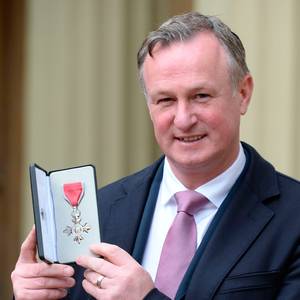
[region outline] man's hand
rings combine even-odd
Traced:
[[[138,300],[142,299],[154,288],[154,284],[149,274],[126,252],[117,246],[105,243],[91,246],[91,250],[97,255],[103,257],[103,258],[84,256],[79,257],[76,261],[77,263],[87,269],[84,274],[85,278],[82,283],[83,287],[87,293],[93,296],[94,298],[103,300],[122,299]]]
[[[36,244],[35,229],[33,228],[22,245],[19,257],[14,270],[11,275],[13,286],[14,295],[16,300],[24,300],[28,299],[32,300],[39,299],[37,300],[48,299],[61,299],[67,295],[67,288],[71,287],[75,284],[75,280],[71,277],[74,272],[73,268],[69,266],[60,264],[48,264],[44,262],[38,262],[36,258]]]

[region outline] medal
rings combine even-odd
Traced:
[[[67,234],[68,236],[72,235],[74,236],[73,241],[79,243],[84,239],[83,234],[88,233],[91,228],[87,223],[83,224],[81,222],[81,213],[78,207],[83,198],[84,194],[84,184],[81,182],[75,182],[63,184],[63,189],[64,197],[67,202],[72,208],[71,216],[73,224],[70,226],[66,226],[63,232]]]

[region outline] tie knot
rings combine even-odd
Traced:
[[[186,190],[188,191],[183,191],[175,193],[175,198],[177,203],[178,211],[182,211],[192,215],[196,214],[207,202],[208,201],[206,197],[199,193],[193,190]]]

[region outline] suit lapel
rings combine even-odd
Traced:
[[[263,160],[254,150],[247,145],[242,144],[248,153],[249,165],[244,177],[238,185],[227,205],[224,201],[213,221],[208,231],[201,244],[194,262],[195,268],[192,273],[186,288],[186,299],[194,299],[195,295],[201,295],[205,299],[212,299],[220,285],[227,275],[263,231],[272,218],[274,213],[268,206],[264,204],[265,200],[279,193],[275,175],[274,168]],[[178,298],[179,299],[184,296],[183,292]],[[225,207],[224,210],[221,209],[224,203]]]
[[[211,236],[199,260],[196,268],[192,276],[187,293],[186,299],[193,299],[187,296],[189,295],[201,294],[206,299],[211,299],[226,276],[264,229],[273,216],[273,212],[265,206],[244,186],[244,190],[239,190],[234,197],[221,218],[220,221]],[[248,195],[245,200],[245,195]]]
[[[161,161],[161,158],[160,160],[147,169],[125,179],[118,183],[114,184],[109,188],[99,193],[100,218],[102,238],[102,241],[115,244],[119,246],[128,252],[132,253],[138,230],[142,217],[146,202],[152,182],[154,176]]]

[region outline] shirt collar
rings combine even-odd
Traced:
[[[222,173],[213,179],[201,186],[195,189],[195,190],[203,195],[213,204],[218,208],[226,197],[233,185],[240,175],[244,167],[246,162],[246,157],[241,143],[238,155],[236,159],[231,166]],[[168,196],[162,199],[163,204],[167,204],[170,200],[171,196],[177,192],[187,190],[187,188],[180,182],[172,171],[169,163],[167,158],[165,158],[164,166],[162,183]]]

